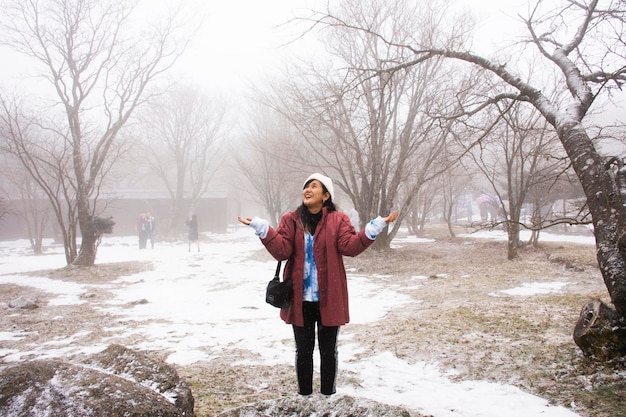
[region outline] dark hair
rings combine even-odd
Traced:
[[[304,204],[302,204],[297,208],[303,227],[304,231],[310,233],[314,235],[317,224],[322,216],[322,211],[316,214],[312,214]],[[337,209],[332,199],[332,195],[330,195],[329,199],[324,202],[323,207],[326,207],[328,212],[336,211]],[[304,188],[315,179],[311,179],[304,184]],[[327,189],[322,183],[323,192],[328,193]]]

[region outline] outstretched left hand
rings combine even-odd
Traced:
[[[239,222],[247,226],[249,226],[252,220],[252,218],[248,217],[244,218],[240,216],[237,217],[237,218]]]
[[[386,217],[384,217],[385,222],[388,223],[394,222],[397,218],[399,214],[399,211],[395,211],[391,213]]]

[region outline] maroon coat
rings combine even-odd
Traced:
[[[314,254],[318,275],[321,322],[325,326],[340,326],[349,322],[348,292],[346,275],[342,256],[355,256],[360,254],[374,242],[365,235],[363,230],[357,233],[346,214],[338,211],[329,211],[323,207],[323,214],[316,228],[314,239]],[[289,259],[283,273],[284,277],[293,261],[292,281],[294,293],[292,302],[287,309],[281,309],[280,317],[286,322],[300,327],[304,325],[302,310],[303,296],[304,254],[304,230],[297,211],[284,214],[277,229],[269,228],[266,238],[260,239],[271,255],[278,260]]]

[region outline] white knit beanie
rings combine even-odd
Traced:
[[[313,180],[317,180],[321,182],[325,187],[329,193],[332,199],[334,196],[334,189],[333,184],[331,178],[328,177],[320,173],[315,173],[311,175],[304,181],[303,188],[304,188],[309,181]]]

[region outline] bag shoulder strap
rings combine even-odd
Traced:
[[[275,277],[279,277],[282,261],[278,261],[275,273]],[[293,267],[293,262],[290,262],[289,265],[289,269],[287,278],[290,279],[291,279]],[[295,231],[296,223],[294,219],[294,221],[294,233],[295,235]]]
[[[278,261],[275,273],[275,278],[280,276],[280,272],[282,261]],[[293,262],[289,263],[289,268],[288,272],[287,279],[291,279],[293,267]]]

